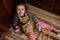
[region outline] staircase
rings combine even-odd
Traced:
[[[40,20],[44,21],[45,22],[56,27],[56,28],[60,29],[60,21],[59,20],[60,20],[60,18],[57,16],[50,13],[49,15],[47,13],[49,13],[49,12],[42,11],[40,9],[37,8],[28,4],[27,5],[30,10],[33,13],[34,16],[36,16]],[[36,40],[60,40],[60,33],[58,33],[57,34],[55,32],[52,31],[49,31],[45,29],[42,29],[42,32],[38,32],[38,31],[34,30],[35,36],[36,37]],[[20,32],[20,33],[17,34],[16,33],[14,33],[14,30],[11,27],[8,33],[7,33],[7,35],[3,38],[3,40],[28,40],[27,36],[24,34]],[[37,10],[40,10],[40,11],[37,11]],[[41,15],[40,13],[42,13]],[[43,15],[43,14],[45,14]]]
[[[39,32],[35,30],[34,31],[36,39],[37,40],[60,40],[60,37],[56,34],[50,31],[43,29],[42,28],[42,32]],[[19,34],[14,33],[13,29],[11,27],[10,30],[4,38],[3,40],[28,40],[27,36],[26,35],[22,33],[17,33]]]
[[[10,30],[4,38],[3,40],[7,39],[8,40],[27,40],[27,38],[24,34],[20,33],[16,34],[16,32],[15,34],[12,28],[10,28]]]

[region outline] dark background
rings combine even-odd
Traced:
[[[19,2],[24,1],[22,0],[0,0],[0,39],[1,39],[5,36],[2,34],[6,34],[9,30],[9,29],[11,26],[11,21],[13,17],[14,13],[12,12],[13,10],[14,3],[16,3],[16,1],[21,1]],[[26,2],[30,4],[39,8],[41,8],[47,11],[51,12],[56,15],[59,16],[60,16],[60,0],[24,0]],[[3,36],[3,37],[2,38],[2,36]]]

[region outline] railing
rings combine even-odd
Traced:
[[[50,13],[51,12],[48,12],[38,8],[28,4],[26,4],[34,16],[41,20],[42,20],[47,23],[54,26],[56,28],[60,29],[60,17]],[[49,40],[49,38],[52,38],[54,40],[60,40],[60,37],[56,34],[51,31],[50,31],[43,29],[42,30],[42,39],[40,40],[43,40],[44,34],[46,36],[47,34],[47,38],[44,40]],[[40,36],[40,31],[39,34]],[[38,37],[39,39],[39,36]]]
[[[45,22],[56,27],[55,27],[60,29],[60,21],[59,20],[60,20],[60,17],[57,16],[52,14],[50,14],[49,12],[44,12],[43,10],[42,12],[38,12],[41,11],[40,9],[37,8],[28,4],[27,5],[30,10],[33,13],[34,16],[37,17],[39,20],[43,20]],[[60,40],[60,37],[58,36],[59,35],[51,31],[48,31],[48,30],[42,28],[42,32],[34,31],[37,37],[36,37],[36,40]],[[22,34],[23,36],[20,35],[19,34],[16,34],[14,32],[11,33],[10,31],[10,34],[11,34],[10,36],[8,35],[10,37],[13,38],[13,39],[18,40],[20,39],[20,40],[27,40],[27,38],[25,38],[23,36],[26,36],[26,35]],[[49,15],[47,15],[49,13]],[[40,10],[38,11],[38,10]],[[47,21],[47,22],[46,21]]]
[[[39,39],[40,35],[42,32],[42,35],[41,40],[60,40],[60,37],[56,34],[50,31],[44,29],[43,28],[41,33],[39,31],[39,33],[37,39],[39,40],[41,39]]]
[[[60,37],[56,34],[52,32],[45,29],[42,29],[42,32],[39,32],[35,30],[34,31],[36,39],[37,40],[60,40]],[[18,34],[14,33],[13,29],[12,31],[11,29],[8,34],[7,32],[7,35],[4,37],[8,39],[8,40],[12,39],[17,40],[28,40],[28,39],[24,33],[21,34],[21,32]],[[37,37],[36,38],[36,36],[37,36]]]
[[[38,17],[40,19],[44,20],[48,22],[55,27],[60,29],[60,16],[55,15],[51,13],[41,9],[28,4],[27,5],[28,7],[34,16]]]

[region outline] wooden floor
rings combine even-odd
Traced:
[[[10,30],[4,38],[3,40],[28,40],[27,36],[25,34],[21,33],[21,32],[17,34],[15,33],[14,32],[12,28],[10,28]],[[40,33],[35,30],[34,32],[35,34],[36,40],[56,40],[52,38],[49,38],[51,37],[44,34],[46,33],[42,32]]]
[[[59,28],[60,30],[60,18],[50,13],[51,14],[47,14],[50,12],[46,12],[39,9],[30,5],[28,5],[30,9],[31,12],[35,14],[38,18],[44,20],[44,22],[47,21],[48,23],[49,25],[49,23],[56,27],[57,28]],[[57,34],[51,31],[50,31],[43,29],[42,28],[42,32],[39,32],[35,30],[34,31],[36,39],[37,40],[60,40],[60,33]],[[25,34],[21,33],[21,32],[17,34],[13,32],[15,31],[11,28],[10,29],[10,30],[7,34],[3,39],[4,40],[28,40],[27,36]],[[34,10],[34,11],[33,12],[33,10]],[[39,10],[41,11],[38,11]],[[36,13],[37,13],[37,14],[36,15]]]

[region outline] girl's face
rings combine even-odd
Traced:
[[[23,5],[17,5],[16,10],[16,11],[18,15],[19,16],[23,16],[25,12],[25,6]]]

